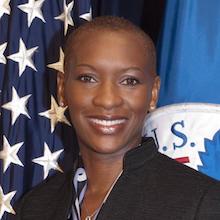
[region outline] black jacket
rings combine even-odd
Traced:
[[[97,220],[185,220],[199,219],[200,220],[220,220],[220,183],[159,153],[156,148],[152,138],[148,138],[141,146],[127,152],[124,159],[124,170],[121,176],[111,192],[106,202],[101,209],[99,214]],[[66,220],[75,196],[72,181],[74,172],[63,174],[59,173],[54,176],[47,179],[23,197],[16,208],[16,216],[11,215],[10,219],[23,220]]]

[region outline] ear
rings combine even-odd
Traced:
[[[64,73],[60,72],[58,72],[57,75],[57,96],[59,105],[63,107],[67,105],[66,104],[64,92]]]
[[[160,79],[158,75],[154,80],[153,88],[152,89],[151,100],[149,108],[149,112],[151,112],[156,109],[156,107],[159,95],[160,83]]]

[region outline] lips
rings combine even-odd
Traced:
[[[90,124],[95,130],[101,134],[106,135],[112,135],[118,133],[125,125],[127,121],[127,119],[122,117],[114,116],[99,116],[95,117],[89,117],[89,122]]]
[[[108,120],[102,120],[94,118],[90,119],[92,122],[102,126],[110,127],[116,125],[118,125],[125,122],[125,119]]]

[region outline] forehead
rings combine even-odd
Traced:
[[[148,55],[146,47],[144,40],[138,35],[131,32],[125,31],[120,31],[98,30],[94,30],[86,32],[85,31],[79,34],[75,38],[73,37],[68,43],[65,53],[65,63],[72,62],[77,62],[82,59],[87,60],[91,60],[92,58],[97,59],[108,59],[114,61],[114,62],[123,60],[127,60],[127,62],[131,62],[139,60],[144,66],[148,60],[147,54]]]

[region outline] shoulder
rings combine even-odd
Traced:
[[[194,207],[196,211],[194,213],[199,213],[205,216],[205,214],[210,215],[209,218],[202,218],[201,215],[199,219],[216,219],[211,217],[211,214],[216,214],[220,220],[220,182],[187,166],[176,161],[162,154],[158,153],[154,163],[155,171],[157,170],[156,174],[155,174],[158,181],[157,188],[158,191],[162,191],[164,195],[172,201],[176,203],[185,204],[185,206]]]
[[[196,219],[201,220],[211,219],[214,220],[219,220],[220,218],[220,182],[215,182],[217,183],[213,184],[209,187],[207,187],[207,189],[203,195],[200,201],[200,203],[198,207],[197,216],[196,214]]]
[[[18,201],[17,201],[15,205],[15,209],[16,215],[9,219],[49,219],[44,217],[42,217],[50,214],[56,207],[59,204],[58,208],[62,203],[66,203],[71,200],[72,186],[72,175],[65,173],[56,173],[55,175],[50,177],[46,179],[41,183],[35,187],[26,194]]]
[[[216,184],[218,185],[218,181],[189,167],[174,160],[160,153],[159,152],[151,162],[151,165],[145,167],[145,169],[152,169],[154,170],[150,172],[154,172],[157,179],[160,183],[170,186],[170,189],[174,190],[175,189],[183,191],[193,192],[195,194],[196,192],[200,193],[202,190],[206,190],[209,187]]]
[[[172,214],[174,215],[179,214],[187,217],[184,219],[197,219],[202,220],[211,219],[215,220],[220,219],[220,182],[178,162],[158,152],[153,159],[148,163],[144,165],[144,169],[142,169],[139,176],[144,179],[142,182],[142,194],[146,201],[150,199],[152,208],[165,206],[166,210],[161,211],[160,216]]]
[[[177,183],[180,185],[185,183],[187,187],[187,183],[190,185],[194,184],[198,184],[205,185],[213,183],[217,181],[213,179],[181,163],[180,163],[173,159],[157,151],[157,148],[153,138],[145,138],[145,141],[143,145],[145,151],[141,150],[141,154],[144,154],[142,155],[138,155],[138,158],[135,158],[135,160],[141,160],[145,163],[142,167],[143,172],[149,172],[153,173],[155,177],[159,176],[158,177],[160,181],[166,181],[174,184]],[[149,151],[153,152],[149,158]],[[148,160],[142,158],[145,158],[148,157]],[[142,164],[139,161],[138,164]]]
[[[49,195],[51,194],[51,195],[57,191],[61,190],[64,186],[65,185],[69,185],[71,182],[72,177],[68,174],[64,173],[56,173],[56,174],[46,179],[35,187],[24,196],[24,199],[26,199],[30,197],[36,197],[40,196],[44,197],[47,195],[43,194],[46,192],[48,196]]]

